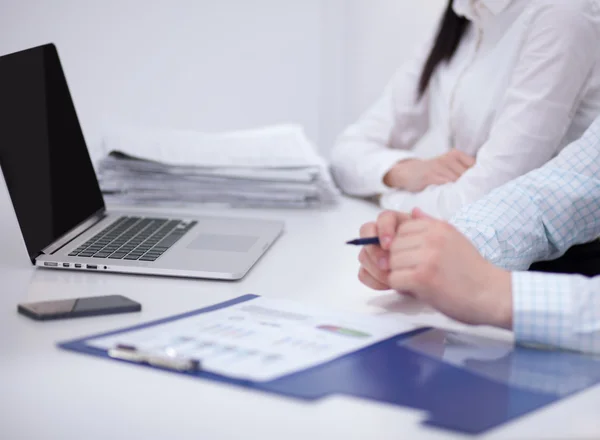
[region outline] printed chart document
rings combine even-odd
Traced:
[[[252,300],[212,312],[204,313],[138,330],[88,341],[88,345],[107,350],[119,344],[131,345],[154,353],[193,358],[201,361],[203,370],[235,378],[257,381],[267,381],[323,363],[414,328],[414,326],[384,317],[324,311],[321,307],[313,307],[291,301],[259,297]]]

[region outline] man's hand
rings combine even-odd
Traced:
[[[396,164],[384,177],[384,182],[388,187],[406,190],[412,192],[419,192],[430,185],[440,185],[455,181],[467,170],[475,164],[475,159],[463,152],[454,149],[449,152],[435,158],[427,160],[413,159],[404,160]]]
[[[482,325],[490,325],[506,328],[512,328],[512,298],[511,275],[487,262],[464,236],[448,223],[431,218],[416,208],[409,219],[400,222],[389,255],[389,277],[385,279],[385,272],[378,273],[377,282],[399,291],[409,291],[419,299],[452,318],[469,324]],[[384,257],[379,250],[376,259]]]
[[[390,272],[390,268],[389,264],[390,254],[389,250],[394,239],[398,228],[403,222],[409,220],[411,215],[393,211],[384,211],[378,217],[377,221],[364,224],[360,230],[360,237],[379,237],[380,246],[372,245],[365,246],[361,251],[359,255],[359,259],[361,266],[359,273],[359,278],[362,283],[376,290],[386,290],[391,289],[388,283],[388,279]]]

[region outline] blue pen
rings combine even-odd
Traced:
[[[346,244],[361,246],[368,245],[380,245],[380,242],[378,237],[371,237],[367,238],[362,238],[356,239],[346,242]]]

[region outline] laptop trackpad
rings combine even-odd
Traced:
[[[190,249],[215,251],[238,252],[245,252],[249,251],[259,238],[254,236],[236,235],[206,234],[200,234],[186,247]]]

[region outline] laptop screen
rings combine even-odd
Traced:
[[[0,57],[0,164],[29,255],[33,259],[47,246],[95,213],[104,208],[104,202],[57,53],[55,46],[51,44]]]

